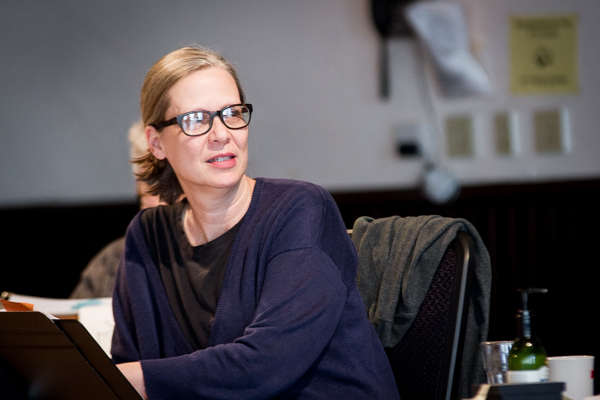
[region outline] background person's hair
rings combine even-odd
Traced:
[[[145,126],[142,121],[143,120],[138,120],[131,125],[128,131],[128,139],[130,147],[130,159],[132,166],[132,172],[136,177],[139,172],[139,165],[133,161],[135,160],[148,155],[149,149],[147,139],[145,133]]]
[[[170,90],[178,81],[192,72],[213,67],[223,68],[232,76],[238,89],[241,103],[245,103],[245,97],[237,74],[232,64],[222,56],[211,50],[198,46],[187,46],[174,51],[161,58],[148,72],[142,86],[141,95],[141,106],[142,118],[144,126],[156,124],[165,120],[167,110],[170,106]],[[172,167],[167,159],[159,160],[149,151],[146,155],[137,158],[133,161],[140,169],[136,172],[137,178],[148,185],[150,194],[159,196],[161,201],[172,205],[182,197],[183,190]],[[158,130],[161,135],[162,130]]]

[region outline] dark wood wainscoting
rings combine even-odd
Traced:
[[[433,214],[467,219],[478,229],[490,253],[493,271],[490,340],[510,339],[515,336],[514,314],[519,305],[516,287],[546,287],[550,292],[532,298],[531,305],[535,312],[539,335],[550,355],[589,354],[600,357],[600,344],[597,323],[600,308],[598,271],[600,267],[598,252],[600,248],[600,179],[528,184],[477,186],[463,188],[459,198],[451,204],[439,206],[427,202],[418,190],[409,190],[333,193],[347,227],[352,227],[355,218],[366,215],[376,218],[394,215],[409,216]],[[67,297],[76,283],[80,272],[88,261],[100,248],[113,239],[123,235],[128,224],[137,211],[137,204],[125,204],[71,207],[41,207],[21,209],[0,209],[5,233],[2,245],[4,260],[0,275],[0,290],[47,297]]]
[[[61,206],[39,207],[0,210],[0,216],[5,234],[2,240],[3,259],[0,277],[0,290],[29,295],[56,298],[64,298],[68,297],[78,281],[80,273],[92,257],[105,245],[124,234],[130,221],[139,210],[139,206],[135,203],[76,206],[72,207]]]

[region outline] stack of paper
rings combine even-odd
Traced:
[[[75,318],[79,320],[109,356],[113,330],[114,328],[114,320],[112,312],[112,300],[110,297],[102,298],[78,299],[59,299],[22,295],[10,293],[8,300],[12,303],[21,303],[24,307],[21,311],[31,310],[29,306],[33,305],[33,311],[38,311],[44,313],[51,319],[62,318]]]

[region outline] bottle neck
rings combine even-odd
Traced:
[[[529,338],[532,337],[531,315],[529,311],[527,310],[521,310],[518,315],[518,319],[520,327],[520,330],[519,330],[521,337],[525,337]]]

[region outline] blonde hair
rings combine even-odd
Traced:
[[[139,165],[134,162],[134,160],[148,155],[149,151],[148,143],[146,138],[145,131],[145,126],[142,121],[143,120],[138,120],[131,125],[128,131],[128,139],[130,146],[130,158],[132,166],[132,171],[135,176],[139,173]]]
[[[170,89],[182,78],[195,71],[216,67],[226,70],[233,78],[238,89],[241,103],[245,103],[245,96],[235,69],[231,63],[218,53],[200,46],[187,46],[174,51],[166,55],[153,65],[147,74],[142,86],[140,103],[143,123],[144,126],[154,125],[165,120],[167,110],[170,106]],[[159,160],[150,152],[133,160],[134,165],[138,166],[139,170],[136,174],[139,180],[149,185],[149,193],[160,197],[161,201],[172,204],[182,197],[183,190],[172,167],[167,159]]]

